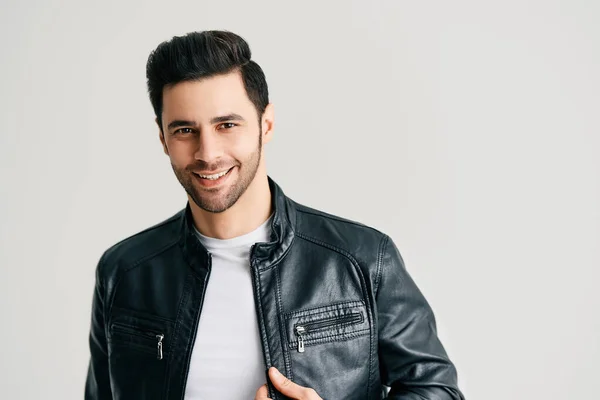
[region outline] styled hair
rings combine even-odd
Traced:
[[[182,36],[174,36],[171,40],[163,42],[149,55],[146,67],[147,84],[150,100],[159,124],[162,131],[163,90],[165,86],[185,81],[193,81],[217,75],[227,74],[236,70],[240,70],[246,92],[249,98],[254,105],[260,118],[269,102],[268,97],[268,88],[264,73],[260,66],[251,59],[251,53],[248,43],[240,36],[229,31],[209,30],[211,31],[192,32]]]

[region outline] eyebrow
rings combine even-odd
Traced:
[[[226,115],[214,117],[210,120],[210,124],[220,123],[230,121],[246,121],[243,117],[235,113],[231,113]],[[195,121],[191,120],[174,120],[169,123],[167,127],[171,129],[184,126],[196,126],[199,124]]]
[[[238,114],[234,113],[230,113],[230,114],[215,117],[210,120],[211,124],[230,121],[244,121],[244,118]]]

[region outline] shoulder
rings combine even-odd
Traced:
[[[344,252],[358,260],[377,256],[378,252],[387,239],[387,235],[379,230],[360,222],[319,210],[294,202],[297,214],[296,229],[296,235],[306,240],[311,241],[318,245],[334,248]]]
[[[119,271],[135,265],[168,249],[177,244],[180,235],[179,231],[181,220],[184,210],[178,212],[174,215],[152,226],[134,234],[118,242],[105,250],[100,259],[97,270],[97,274],[105,280],[118,273]]]

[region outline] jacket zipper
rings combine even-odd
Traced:
[[[202,294],[200,301],[200,305],[197,314],[195,322],[195,328],[192,334],[191,343],[195,344],[201,314],[205,297],[207,284],[211,274],[212,266],[212,255],[209,254],[208,259],[207,274],[205,279],[203,283]],[[185,389],[189,376],[190,365],[193,348],[189,349],[187,359],[185,363],[185,378],[183,382],[183,389],[181,393],[181,400],[184,400],[185,394]]]
[[[295,332],[298,337],[298,342],[297,351],[302,354],[305,350],[305,335],[311,332],[322,329],[337,325],[357,323],[362,321],[362,314],[358,313],[352,313],[344,316],[319,320],[299,325],[295,327]]]
[[[162,333],[158,333],[151,331],[149,331],[129,325],[115,322],[113,325],[113,330],[114,330],[130,334],[148,339],[156,339],[157,343],[157,359],[162,361],[163,357],[163,342],[165,335]]]
[[[265,349],[268,349],[268,344],[263,339],[266,334],[264,326],[264,318],[259,311],[260,303],[260,299],[257,287],[257,281],[261,279],[258,270],[255,264],[254,251],[257,245],[255,242],[250,249],[250,269],[252,277],[252,284],[257,320],[259,327],[264,365],[268,368],[272,365],[267,357]],[[276,400],[280,399],[267,374],[266,380],[269,398]]]

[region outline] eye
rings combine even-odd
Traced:
[[[193,129],[191,128],[179,128],[173,133],[178,134],[188,134],[193,133]]]
[[[220,124],[218,127],[218,129],[230,129],[235,127],[238,126],[237,124],[229,122],[227,122]]]

